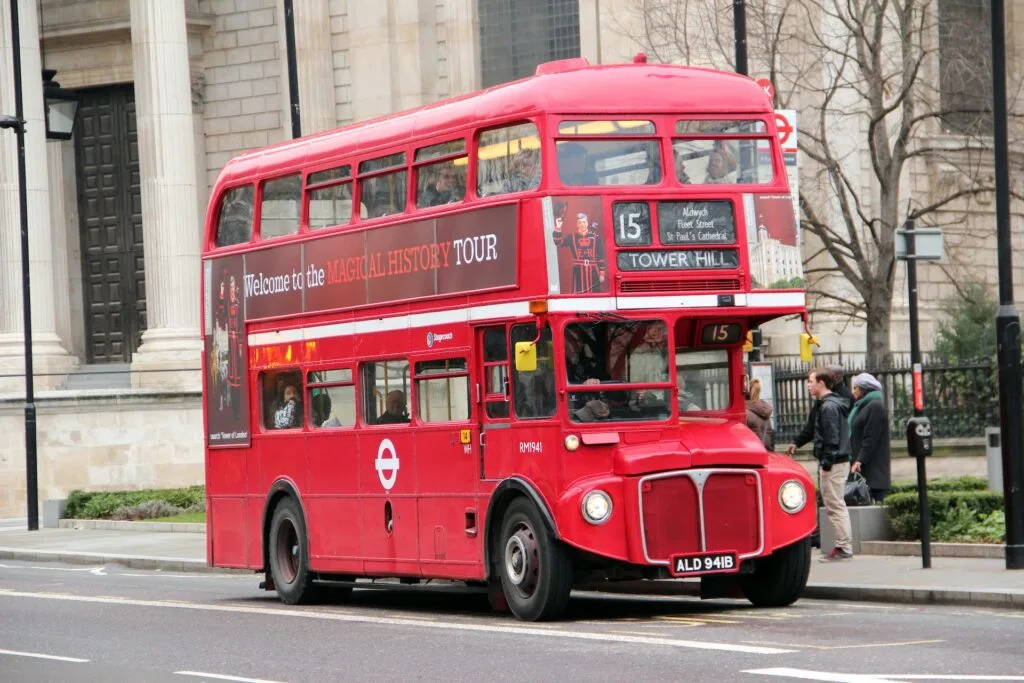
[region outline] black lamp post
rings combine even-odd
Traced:
[[[13,73],[15,116],[0,115],[0,129],[13,129],[17,136],[17,170],[18,176],[23,292],[23,322],[25,365],[25,423],[27,516],[29,530],[38,530],[38,495],[36,409],[34,401],[34,376],[32,352],[32,328],[25,147],[25,125],[23,101],[18,0],[10,0],[10,14],[12,29]],[[43,70],[44,100],[46,108],[46,136],[53,139],[70,139],[77,110],[77,95],[64,89],[52,80],[56,70]]]

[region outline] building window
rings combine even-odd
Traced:
[[[532,75],[539,64],[550,61],[580,56],[579,0],[478,0],[482,85],[487,87]]]
[[[943,128],[951,133],[993,135],[990,6],[989,0],[938,0],[939,60],[939,79]]]

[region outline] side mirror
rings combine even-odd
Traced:
[[[516,342],[514,347],[515,361],[515,367],[518,372],[534,372],[537,367],[537,356],[536,345],[531,342]]]

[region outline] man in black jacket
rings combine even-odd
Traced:
[[[850,472],[851,447],[847,419],[850,409],[849,402],[832,391],[834,384],[833,374],[829,370],[817,368],[809,373],[807,381],[808,392],[815,400],[809,420],[812,434],[808,434],[807,425],[787,451],[791,455],[799,447],[813,438],[814,455],[819,465],[819,485],[829,520],[834,529],[835,544],[832,550],[823,557],[822,562],[852,559],[851,524],[844,497],[845,484]]]

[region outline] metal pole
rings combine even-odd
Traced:
[[[1005,558],[1007,569],[1024,569],[1024,423],[1023,419],[1020,321],[1013,297],[1009,180],[1005,58],[1004,0],[991,0],[992,71],[998,268],[999,278],[999,305],[996,320],[998,370],[1000,393],[1000,418],[1006,535]]]
[[[34,402],[34,376],[32,351],[31,295],[27,203],[25,143],[25,135],[20,47],[20,29],[18,9],[18,0],[10,0],[14,80],[15,116],[20,123],[15,129],[17,136],[17,168],[19,188],[19,200],[23,294],[23,314],[25,366],[25,418],[26,476],[28,530],[38,530],[38,489],[36,423],[36,408]]]
[[[746,37],[745,0],[733,0],[734,20],[735,52],[736,72],[743,75],[748,75]]]
[[[289,87],[292,139],[301,137],[299,91],[297,79],[297,71],[296,48],[294,20],[294,10],[292,0],[283,0],[286,38],[286,52]]]
[[[908,286],[911,359],[913,372],[916,376],[921,363],[918,321],[918,299],[916,266],[915,221],[907,220],[905,227],[907,280]],[[920,516],[920,532],[923,568],[931,568],[930,543],[930,515],[927,494],[926,457],[920,456],[916,457]],[[923,416],[923,410],[918,408],[916,398],[914,398],[914,417]]]

